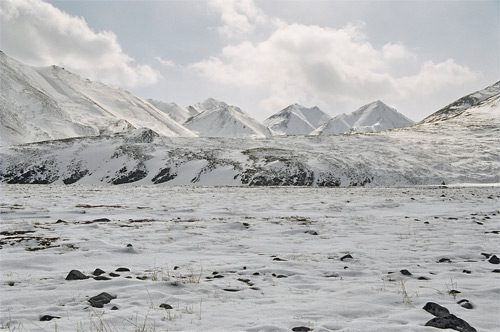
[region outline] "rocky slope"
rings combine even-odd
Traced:
[[[198,114],[198,112],[193,108],[186,108],[172,102],[170,103],[152,99],[147,99],[148,102],[169,116],[176,121],[181,124],[185,123],[188,119]]]

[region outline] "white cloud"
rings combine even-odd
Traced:
[[[266,23],[268,20],[267,16],[263,13],[261,9],[256,6],[253,0],[209,0],[207,4],[221,15],[222,26],[217,29],[222,34],[228,37],[232,37],[251,32],[255,30],[256,25]]]
[[[208,79],[221,83],[239,87],[267,89],[268,93],[261,105],[270,110],[297,101],[302,103],[327,105],[365,101],[388,97],[394,100],[395,96],[402,98],[414,93],[422,95],[435,93],[444,87],[461,84],[475,79],[476,75],[472,70],[450,59],[439,63],[428,61],[423,64],[418,72],[405,76],[399,76],[393,73],[393,60],[415,62],[416,56],[410,52],[400,43],[389,43],[380,48],[374,47],[368,40],[364,32],[362,24],[350,24],[343,28],[339,29],[309,25],[283,23],[266,39],[257,43],[245,42],[224,47],[218,56],[208,58],[193,64],[190,67]]]
[[[416,55],[412,53],[401,43],[394,43],[390,42],[385,44],[382,48],[382,53],[385,59],[390,60],[412,59],[416,59]]]
[[[110,83],[130,87],[152,84],[158,81],[160,74],[148,65],[137,64],[130,56],[123,52],[114,33],[107,31],[97,32],[91,29],[83,18],[72,16],[56,8],[50,4],[37,0],[1,0],[0,5],[1,37],[1,48],[9,55],[22,61],[33,65],[42,66],[55,64],[63,66],[83,76]]]
[[[155,58],[162,66],[171,68],[176,66],[175,62],[171,60],[162,58],[160,56],[156,56]]]

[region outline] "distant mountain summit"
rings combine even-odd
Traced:
[[[188,109],[177,104],[172,102],[170,103],[152,99],[147,99],[147,101],[161,111],[169,115],[173,119],[179,123],[182,124],[192,117],[200,113],[193,109]]]
[[[500,81],[499,81],[483,89],[465,96],[457,100],[434,113],[424,119],[419,123],[429,123],[451,119],[458,116],[472,108],[485,106],[486,104],[496,105],[500,97]]]
[[[275,114],[271,116],[264,121],[264,125],[268,127],[274,135],[307,135],[330,119],[330,116],[316,106],[308,108],[298,104],[292,104]]]
[[[199,113],[187,121],[184,126],[195,132],[200,136],[205,137],[223,137],[246,138],[263,138],[271,136],[269,129],[245,113],[239,108],[233,105],[229,105],[224,102],[209,98],[203,102],[188,107],[188,111],[198,111]]]
[[[175,121],[170,117],[145,101],[124,90],[111,87],[101,83],[85,79],[58,66],[42,67],[32,67],[21,63],[0,52],[0,145],[6,145],[74,137],[91,136],[126,131],[136,128],[147,127],[164,136],[196,136],[192,132]]]
[[[331,119],[326,123],[314,131],[311,135],[336,135],[351,132],[376,132],[385,130],[410,126],[414,124],[414,122],[406,117],[395,109],[386,105],[386,104],[379,100],[368,104],[349,114],[342,114]]]

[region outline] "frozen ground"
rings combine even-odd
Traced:
[[[423,325],[434,316],[421,309],[428,300],[439,303],[480,331],[499,331],[500,289],[499,274],[492,271],[500,267],[489,262],[481,253],[500,254],[500,187],[434,188],[427,187],[382,189],[378,188],[225,188],[137,186],[87,187],[73,186],[1,185],[0,190],[1,328],[19,331],[288,331],[301,326],[320,331],[440,331]],[[107,280],[64,280],[69,271],[75,268],[88,276],[98,267],[107,275],[121,267],[131,269]],[[117,297],[101,309],[91,307],[87,299],[104,291]],[[468,299],[475,308],[467,310],[456,303]],[[43,315],[60,316],[49,321],[39,321]],[[347,253],[354,258],[340,260]],[[166,303],[173,309],[159,308]],[[412,276],[401,274],[405,268]]]

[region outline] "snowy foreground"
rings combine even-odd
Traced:
[[[115,186],[99,187],[2,185],[0,199],[1,292],[0,325],[3,329],[19,331],[291,331],[294,327],[298,331],[392,331],[441,331],[424,324],[434,317],[421,308],[428,302],[436,302],[480,331],[498,331],[500,303],[499,265],[491,264],[483,254],[500,254],[500,187],[340,188],[291,188]],[[116,297],[102,308],[92,307],[87,299],[104,291]],[[98,279],[64,280],[70,271],[76,269],[89,277],[97,267],[105,271]],[[472,310],[456,303],[463,299],[470,301]],[[59,316],[49,321],[39,321],[43,315]],[[119,267],[131,270],[115,272]]]

